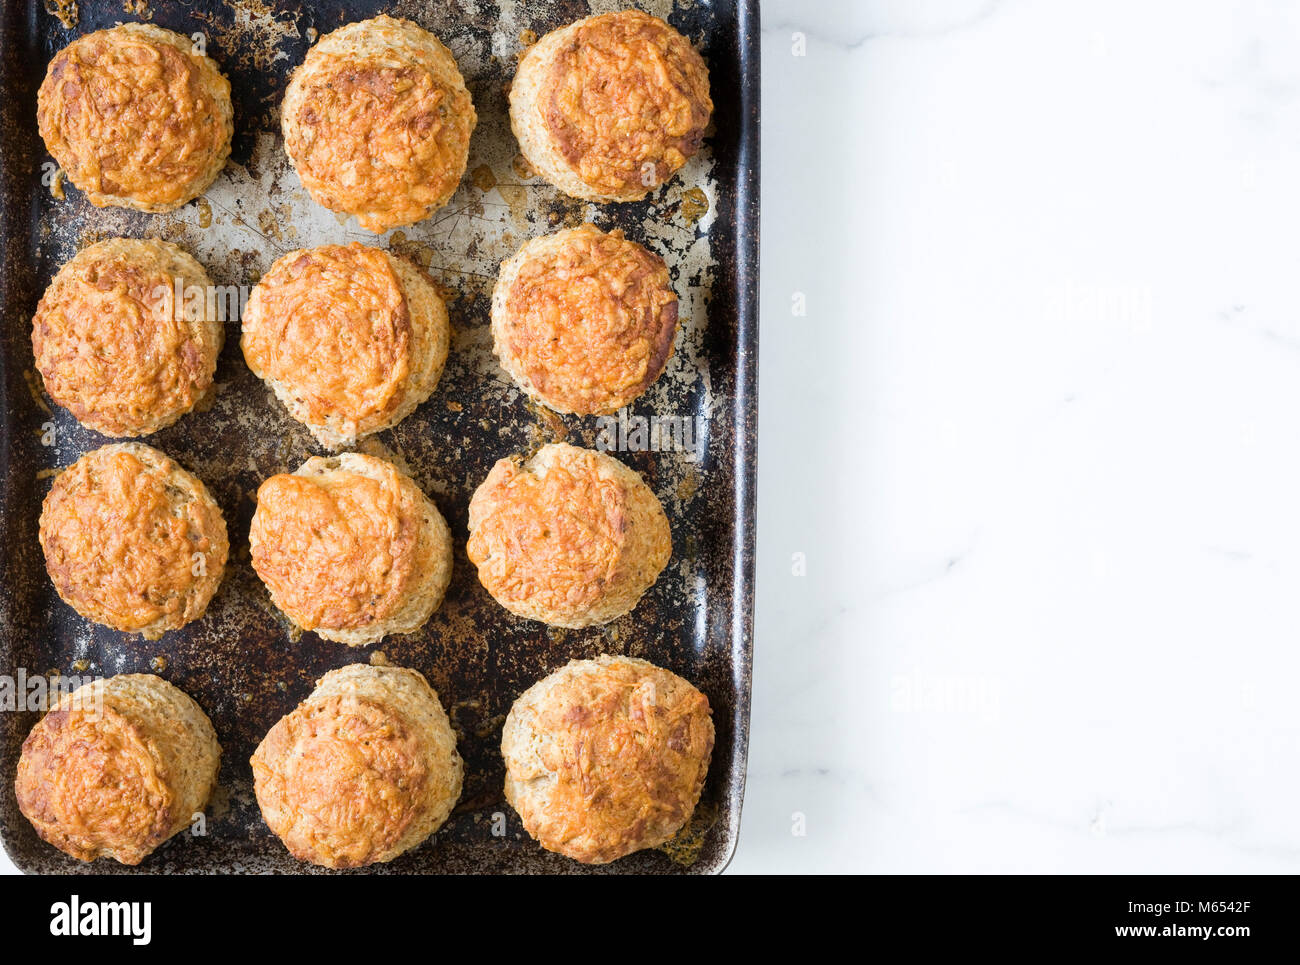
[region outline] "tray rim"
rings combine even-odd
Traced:
[[[747,773],[752,693],[753,627],[756,543],[760,231],[760,121],[761,33],[760,0],[737,0],[737,47],[740,75],[737,159],[736,248],[736,345],[737,359],[733,417],[735,428],[734,474],[738,525],[733,540],[733,650],[740,658],[733,670],[737,700],[732,762],[736,770],[729,791],[733,798],[725,848],[713,868],[699,870],[703,873],[722,874],[734,858],[739,841]]]
[[[761,29],[760,0],[734,0],[736,66],[738,70],[735,199],[735,384],[731,412],[734,428],[733,468],[735,511],[732,544],[731,641],[735,702],[731,748],[731,769],[725,795],[730,805],[721,849],[708,864],[701,862],[684,870],[693,874],[722,874],[733,860],[739,841],[747,771],[752,691],[754,582],[756,546],[760,207],[760,75]],[[28,231],[14,232],[15,213],[31,200],[28,189],[10,161],[15,152],[10,136],[0,137],[0,251],[4,274],[30,272],[21,244]],[[5,5],[0,12],[0,71],[7,73],[18,61],[7,52],[19,50],[13,34],[22,27],[35,33],[38,0]],[[0,546],[10,538],[10,524],[12,420],[0,417]],[[27,858],[11,844],[13,836],[7,824],[0,822],[0,846],[19,873],[33,873]],[[9,413],[9,358],[0,350],[0,413]],[[8,565],[0,567],[0,622],[14,624],[10,595],[4,590]],[[9,316],[9,279],[0,279],[0,320]],[[0,105],[0,125],[10,129],[17,98]],[[93,862],[73,870],[70,874],[102,874]],[[233,872],[195,867],[182,873],[226,875]],[[148,867],[113,870],[149,875]],[[0,656],[9,654],[8,646],[0,646]]]

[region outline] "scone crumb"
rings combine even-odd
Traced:
[[[78,3],[74,0],[45,0],[44,4],[46,12],[58,19],[64,28],[70,30],[77,26],[79,19]]]

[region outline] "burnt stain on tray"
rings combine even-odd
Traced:
[[[742,791],[749,702],[756,335],[757,208],[757,4],[652,1],[635,5],[669,20],[701,48],[711,73],[716,118],[702,150],[671,182],[640,203],[596,205],[567,198],[528,172],[509,128],[506,91],[524,45],[550,29],[626,3],[516,0],[453,3],[152,0],[134,17],[117,4],[80,4],[75,27],[63,26],[69,8],[32,0],[0,13],[0,55],[7,101],[0,105],[0,242],[3,246],[0,489],[3,589],[0,595],[0,673],[158,673],[193,696],[212,718],[224,749],[219,785],[203,836],[179,834],[134,870],[103,860],[84,866],[42,843],[17,809],[12,785],[18,754],[36,713],[0,713],[0,829],[15,863],[28,872],[319,872],[291,858],[261,819],[252,791],[249,755],[272,725],[297,705],[326,671],[354,662],[386,662],[423,671],[449,711],[467,767],[463,796],[451,820],[425,844],[370,873],[485,872],[703,872],[721,870],[734,848]],[[232,561],[206,617],[153,643],[90,624],[59,601],[46,576],[36,533],[40,507],[54,473],[107,441],[43,399],[30,352],[30,319],[41,293],[60,265],[88,243],[110,236],[158,237],[180,244],[202,262],[217,286],[251,286],[278,256],[296,248],[355,240],[391,249],[424,267],[448,299],[453,336],[447,366],[431,398],[403,422],[355,447],[403,464],[445,515],[455,537],[454,574],[445,601],[421,630],[358,649],[293,632],[250,567],[247,533],[259,484],[323,451],[243,363],[237,319],[228,319],[212,407],[145,439],[205,480],[229,522]],[[557,415],[525,399],[496,364],[487,316],[498,264],[529,238],[588,221],[643,243],[666,259],[681,303],[682,331],[665,375],[630,407],[630,416],[681,416],[703,430],[703,458],[679,451],[620,451],[613,454],[644,475],[669,514],[675,551],[667,569],[630,615],[598,629],[562,630],[515,618],[486,595],[465,552],[468,499],[498,458],[561,439],[595,448],[600,428],[596,419]],[[568,661],[603,653],[642,656],[693,681],[712,703],[718,739],[696,818],[667,846],[592,869],[539,849],[502,797],[501,725],[516,695]],[[381,12],[411,19],[437,35],[454,52],[479,112],[466,176],[453,200],[422,223],[376,236],[310,201],[283,153],[277,109],[288,74],[323,33]],[[35,129],[35,96],[43,64],[74,37],[126,20],[143,19],[188,35],[200,32],[232,85],[236,130],[231,161],[205,197],[165,216],[90,206],[71,183],[52,191],[52,165]],[[47,422],[54,422],[56,446],[41,444]]]

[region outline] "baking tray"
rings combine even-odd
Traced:
[[[428,676],[451,715],[466,764],[464,793],[451,821],[426,844],[369,873],[506,872],[718,872],[736,845],[743,792],[750,689],[754,533],[757,323],[759,17],[757,0],[663,0],[634,4],[669,20],[700,47],[710,69],[716,120],[701,153],[669,184],[640,203],[598,206],[566,198],[519,166],[505,98],[518,55],[533,35],[627,3],[520,0],[295,3],[288,0],[83,0],[72,28],[66,0],[9,0],[0,14],[0,318],[4,319],[0,379],[0,673],[91,675],[155,671],[193,696],[212,718],[225,753],[205,836],[178,835],[133,870],[106,859],[82,865],[40,841],[18,810],[12,784],[22,741],[39,715],[0,712],[0,832],[15,865],[28,872],[161,873],[317,872],[291,858],[262,822],[251,788],[250,753],[273,723],[303,699],[326,670],[368,659],[417,668]],[[109,440],[83,428],[41,394],[33,369],[29,323],[40,295],[58,267],[85,244],[114,235],[170,239],[195,254],[218,285],[251,285],[277,256],[294,248],[355,239],[393,249],[423,264],[449,297],[453,336],[447,367],[432,398],[399,425],[359,447],[401,461],[436,501],[456,535],[455,573],[444,604],[420,632],[357,649],[290,632],[249,565],[247,532],[259,483],[322,451],[246,367],[239,351],[237,321],[228,322],[214,406],[146,439],[205,480],[228,520],[233,558],[206,618],[152,643],[88,623],[60,601],[47,579],[37,538],[39,508],[54,471]],[[515,618],[486,595],[464,550],[469,496],[498,458],[562,438],[594,448],[599,428],[594,418],[562,417],[530,404],[509,382],[492,358],[488,311],[497,265],[528,238],[585,221],[623,231],[666,257],[680,301],[684,325],[669,369],[629,414],[688,418],[702,430],[703,452],[622,451],[615,454],[643,474],[669,512],[675,549],[668,568],[631,614],[603,628],[562,631]],[[711,701],[718,737],[697,817],[673,843],[590,869],[539,849],[501,796],[500,726],[515,696],[566,661],[605,652],[643,656],[696,682]],[[465,181],[448,206],[417,226],[375,237],[312,203],[286,161],[278,131],[278,106],[287,76],[319,34],[381,12],[412,19],[442,38],[457,58],[479,112]],[[47,61],[76,35],[141,18],[190,36],[198,31],[232,83],[236,130],[231,162],[206,197],[165,216],[92,208],[72,185],[57,199],[35,121],[35,96]],[[55,423],[54,446],[41,444],[47,422]]]

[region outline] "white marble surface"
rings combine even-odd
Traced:
[[[763,283],[758,600],[753,725],[745,815],[733,871],[861,871],[1300,872],[1300,715],[1291,691],[1300,675],[1300,89],[1300,5],[1286,3],[774,0],[763,4]],[[792,315],[796,292],[806,297],[807,315]],[[806,36],[806,56],[792,56],[797,32]]]
[[[749,784],[735,871],[1300,872],[1300,714],[1293,693],[1300,666],[1300,4],[1256,2],[802,2],[764,3],[763,284],[757,636]],[[792,317],[793,292],[806,294],[807,317]],[[806,34],[807,56],[791,56],[793,33]],[[791,575],[794,553],[806,554],[806,576]],[[804,814],[805,836],[791,833],[794,813]]]

